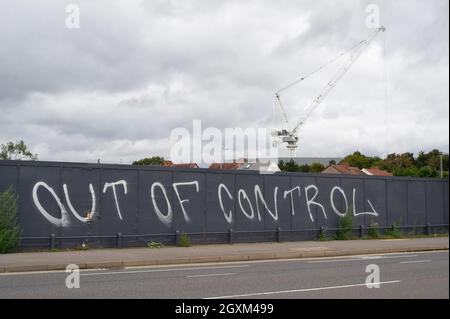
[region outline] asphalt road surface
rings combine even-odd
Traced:
[[[14,273],[0,274],[0,298],[187,298],[294,298],[298,299],[311,298],[449,298],[449,260],[448,251],[433,252],[401,253],[375,255],[289,260],[279,260],[170,266],[137,267],[122,269],[104,269],[80,271],[80,288],[67,289],[66,278],[69,274],[62,271],[56,272]],[[379,288],[367,288],[366,279],[370,274],[372,279],[369,283],[378,284]],[[379,268],[379,278],[373,277],[376,273],[375,268]]]

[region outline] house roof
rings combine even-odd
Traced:
[[[368,175],[379,176],[393,176],[393,174],[387,171],[379,169],[380,168],[375,167],[373,168],[362,169],[362,173],[363,172]]]
[[[222,163],[214,163],[209,166],[209,169],[214,169],[221,170],[219,169],[226,170],[234,170],[238,169],[241,165],[248,162],[249,161],[245,158],[241,158],[237,160],[232,161],[234,162]]]
[[[262,171],[273,172],[280,171],[278,164],[274,163],[275,162],[263,163],[262,163],[258,161],[256,162],[251,162],[242,164],[237,168],[240,170],[251,170]]]
[[[181,164],[174,164],[170,167],[183,168],[199,168],[199,166],[195,163],[183,163]]]
[[[239,168],[242,164],[243,163],[214,163],[209,166],[209,169],[214,169],[221,170],[219,169],[226,170],[235,170]]]
[[[329,165],[329,167],[333,168],[337,171],[342,174],[349,175],[364,175],[364,173],[357,167],[353,167],[347,164],[337,164],[333,165]]]

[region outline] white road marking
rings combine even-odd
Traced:
[[[416,257],[419,255],[397,255],[395,256],[378,256],[375,258],[368,258],[364,256],[363,257],[359,257],[344,259],[336,259],[320,260],[308,261],[308,263],[321,263],[338,262],[357,261],[362,261],[370,259],[383,259],[402,258]]]
[[[222,273],[218,274],[211,274],[199,275],[195,275],[187,276],[187,278],[193,278],[206,277],[219,276],[223,276],[236,275],[236,273]]]
[[[232,266],[210,267],[201,267],[185,268],[181,268],[159,269],[154,269],[135,271],[124,271],[106,272],[94,273],[80,274],[83,276],[90,276],[107,275],[128,274],[144,273],[159,272],[183,271],[197,270],[212,269],[218,269],[239,268],[244,268],[250,266],[248,265],[237,265],[236,266]]]
[[[66,270],[50,270],[46,271],[36,271],[16,272],[8,272],[0,273],[0,276],[10,276],[29,275],[36,275],[49,274],[66,273]],[[80,273],[84,272],[95,271],[104,271],[108,269],[106,268],[92,268],[88,269],[82,268],[84,269],[79,269]]]
[[[290,290],[278,291],[266,292],[252,293],[236,295],[223,296],[211,297],[203,298],[206,299],[224,299],[235,298],[255,296],[259,296],[277,294],[282,294],[302,292],[316,291],[323,290],[340,289],[345,288],[358,287],[367,286],[367,284],[363,283],[365,284],[354,284],[338,286],[334,286],[314,288],[302,289]],[[398,280],[394,280],[396,281],[390,281],[374,283],[371,283],[371,285],[382,284],[398,283],[402,281]]]
[[[323,260],[324,262],[328,260],[333,261],[342,260],[343,257],[352,258],[351,261],[358,260],[363,260],[358,258],[370,257],[373,255],[367,254],[365,255],[350,255],[344,256],[322,257],[295,258],[279,259],[256,260],[250,261],[227,261],[223,262],[191,263],[171,265],[160,265],[134,266],[124,267],[123,270],[134,269],[154,269],[170,267],[174,269],[178,267],[208,266],[223,265],[236,265],[247,264],[244,266],[248,267],[248,264],[291,262],[305,262],[318,260],[319,261]],[[13,272],[0,272],[0,276],[38,275],[57,273],[64,273],[65,270],[45,270],[41,271]],[[389,256],[395,255],[397,257],[403,256],[410,257],[411,252],[398,252],[394,253],[373,254],[376,256],[382,256],[385,258],[393,258]],[[428,251],[419,251],[413,253],[415,254],[448,254],[449,250],[432,250]],[[80,269],[80,272],[87,272],[103,270],[108,270],[105,268],[91,268],[89,269]]]
[[[415,260],[413,261],[407,261],[399,262],[403,264],[410,263],[424,263],[433,261],[431,260]]]

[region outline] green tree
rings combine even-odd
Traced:
[[[319,163],[313,163],[312,165],[311,163],[310,170],[308,170],[312,173],[318,173],[322,172],[325,168],[325,166],[323,164]]]
[[[298,171],[301,172],[306,173],[310,172],[310,165],[306,164],[298,166]]]
[[[424,167],[428,165],[428,156],[424,151],[420,151],[416,159],[415,163],[418,168]]]
[[[158,166],[159,165],[163,165],[165,160],[164,161],[164,157],[157,156],[153,156],[153,157],[141,159],[133,162],[132,164],[135,165],[154,165]]]
[[[17,221],[17,205],[18,199],[16,195],[9,189],[4,192],[0,192],[0,253],[7,253],[15,250],[19,244],[20,236],[21,231]]]
[[[421,177],[428,177],[435,178],[439,176],[438,171],[431,167],[427,166],[426,166],[419,169],[419,173],[418,176]]]
[[[16,142],[9,142],[5,144],[0,144],[0,160],[22,160],[26,159],[31,160],[37,160],[38,158],[37,154],[33,154],[28,148],[25,144],[23,140]]]
[[[284,171],[285,163],[283,160],[281,160],[278,162],[278,166],[281,171]]]
[[[381,160],[379,157],[371,157],[363,155],[361,152],[357,151],[352,154],[347,156],[342,160],[341,160],[340,164],[347,164],[351,166],[361,168],[359,169],[366,168],[371,168],[373,165]]]
[[[291,160],[285,163],[284,167],[284,171],[293,172],[297,172],[298,170],[299,166],[292,158]]]
[[[414,167],[415,161],[413,153],[406,153],[400,154],[392,153],[387,156],[384,160],[378,162],[378,164],[379,168],[384,169],[391,172],[394,172],[395,170],[408,168]]]

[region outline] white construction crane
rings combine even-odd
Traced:
[[[316,70],[300,78],[286,86],[276,92],[274,96],[276,103],[279,107],[286,129],[277,130],[274,135],[281,139],[281,143],[286,143],[291,157],[294,153],[299,139],[297,133],[299,129],[303,126],[306,121],[314,111],[337,84],[361,55],[365,51],[380,32],[384,32],[386,30],[384,26],[377,28],[369,38],[360,42],[348,51],[337,56]],[[332,78],[321,92],[305,110],[304,113],[293,129],[289,129],[289,122],[281,100],[280,93],[303,81],[310,76],[316,73],[343,56],[351,52],[351,54],[341,68],[336,72]]]

